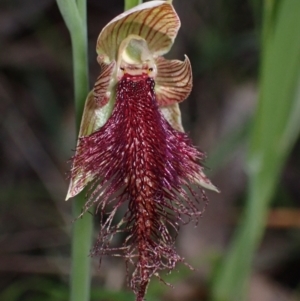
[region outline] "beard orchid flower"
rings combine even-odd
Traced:
[[[105,255],[124,256],[127,264],[133,264],[133,271],[129,281],[138,301],[143,301],[150,278],[164,269],[172,270],[177,263],[184,260],[176,252],[174,242],[180,224],[199,217],[207,201],[204,189],[218,190],[204,174],[201,162],[204,158],[204,154],[195,148],[182,128],[179,103],[187,98],[192,89],[192,73],[190,61],[186,56],[184,61],[164,59],[163,55],[171,48],[180,26],[180,21],[171,3],[164,1],[152,1],[140,5],[119,15],[104,27],[99,36],[97,43],[97,59],[101,67],[101,73],[87,98],[81,124],[76,152],[73,160],[67,199],[75,196],[89,185],[88,196],[82,214],[95,205],[101,221],[99,236],[91,254],[100,256]],[[111,244],[112,239],[116,233],[126,233],[126,238],[122,246],[116,247]],[[116,221],[119,212],[124,212],[122,208],[126,208],[123,216],[120,220]]]

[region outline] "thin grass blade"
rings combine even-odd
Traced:
[[[253,258],[264,231],[268,208],[285,162],[299,134],[300,102],[299,93],[296,92],[299,77],[300,61],[300,37],[299,33],[300,23],[299,13],[300,9],[300,2],[296,0],[285,0],[277,7],[276,15],[272,13],[274,17],[272,30],[265,31],[261,65],[260,92],[258,107],[254,119],[247,162],[247,171],[249,179],[247,202],[241,225],[238,229],[230,249],[221,267],[213,285],[212,297],[213,301],[224,301],[245,300],[251,271]]]
[[[72,0],[57,0],[57,3],[71,36],[72,47],[74,82],[76,121],[77,132],[78,132],[86,96],[89,90],[88,85],[88,68],[87,45],[87,34],[86,11],[86,0],[78,0],[77,3]],[[74,223],[72,237],[72,252],[71,256],[72,260],[71,275],[71,279],[70,284],[71,286],[70,301],[86,301],[90,300],[90,259],[88,256],[91,246],[92,232],[93,228],[91,215],[85,215],[81,220]],[[73,214],[74,218],[78,217],[85,202],[82,194],[73,201]]]

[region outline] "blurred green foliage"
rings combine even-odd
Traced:
[[[265,1],[264,8],[264,23],[261,54],[260,90],[259,99],[250,134],[251,139],[249,146],[247,164],[248,182],[247,201],[244,211],[243,221],[237,230],[235,238],[213,285],[213,300],[218,301],[246,300],[248,283],[251,273],[251,266],[255,252],[258,246],[264,231],[269,205],[279,180],[281,171],[287,158],[299,135],[300,125],[300,98],[298,92],[300,61],[300,37],[298,31],[300,27],[300,2],[296,0],[288,0],[280,2]]]

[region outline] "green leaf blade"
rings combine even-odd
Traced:
[[[247,201],[241,225],[238,229],[230,249],[220,269],[213,287],[212,300],[217,301],[226,301],[245,300],[252,266],[253,257],[263,235],[270,202],[279,179],[281,171],[292,147],[299,134],[299,122],[295,121],[300,119],[300,97],[294,97],[299,77],[300,61],[300,36],[298,32],[300,25],[299,13],[300,9],[300,2],[296,0],[286,0],[281,2],[274,20],[272,20],[274,30],[268,30],[268,36],[264,38],[261,67],[260,94],[257,110],[255,114],[247,162],[247,171],[249,178]]]

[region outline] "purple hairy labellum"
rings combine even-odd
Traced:
[[[100,233],[91,255],[108,255],[123,256],[128,264],[133,264],[134,270],[129,281],[138,301],[143,301],[151,277],[164,269],[173,270],[177,262],[184,261],[176,252],[172,233],[176,235],[180,224],[197,219],[201,214],[207,200],[203,187],[218,191],[204,174],[200,163],[204,158],[204,154],[195,148],[189,138],[183,131],[178,103],[182,101],[189,95],[192,85],[192,76],[190,63],[187,57],[182,61],[164,59],[161,55],[167,52],[173,43],[180,25],[178,17],[171,4],[164,1],[150,1],[126,12],[112,20],[101,32],[97,44],[98,60],[102,69],[94,88],[87,98],[76,150],[71,171],[71,181],[67,198],[74,197],[89,183],[89,191],[83,214],[94,204],[101,217]],[[126,233],[127,237],[121,247],[111,247],[111,241],[114,235],[121,232]],[[123,217],[116,223],[115,216],[126,204],[127,210]]]

